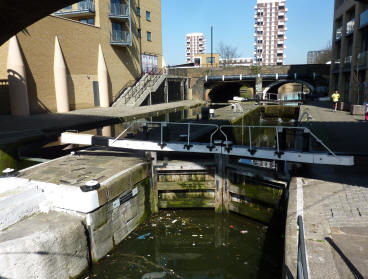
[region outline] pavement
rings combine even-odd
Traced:
[[[5,144],[23,140],[35,139],[44,137],[57,135],[66,130],[86,130],[109,125],[120,123],[122,118],[126,118],[141,117],[148,114],[166,111],[171,109],[197,106],[204,102],[193,100],[174,102],[149,106],[133,107],[128,106],[108,108],[96,108],[77,110],[66,113],[59,113],[41,114],[26,116],[22,116],[0,115],[0,144]]]
[[[296,278],[297,248],[298,242],[297,215],[303,215],[307,256],[310,278],[336,279],[363,278],[368,278],[368,260],[367,256],[368,250],[368,174],[364,166],[347,167],[335,166],[320,166],[304,165],[296,171],[290,184],[285,247],[285,268],[286,278]],[[302,193],[302,199],[298,193],[298,183]]]
[[[350,112],[342,111],[333,111],[331,102],[314,102],[301,106],[300,116],[307,111],[311,119],[307,120],[305,116],[301,124],[311,128],[312,132],[318,137],[330,148],[335,152],[339,153],[354,154],[364,154],[368,155],[368,146],[367,142],[368,136],[368,121],[365,121],[363,115],[351,115]]]

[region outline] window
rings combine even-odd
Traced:
[[[140,11],[140,7],[138,7],[137,6],[136,11],[137,16],[140,16],[141,15]]]
[[[151,41],[151,32],[147,31],[147,40],[150,41]]]
[[[151,21],[150,12],[148,11],[146,11],[146,19],[147,21]]]
[[[137,29],[137,37],[140,38],[141,38],[141,29]]]
[[[215,57],[212,57],[212,60],[211,57],[207,57],[206,59],[206,63],[209,64],[210,64],[212,63],[210,62],[215,63]]]
[[[88,19],[80,19],[79,22],[91,25],[94,25],[95,23],[94,18],[90,18]]]

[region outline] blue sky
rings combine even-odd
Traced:
[[[210,26],[214,26],[214,50],[215,52],[220,41],[233,46],[236,46],[241,57],[253,57],[254,29],[254,8],[257,0],[162,0],[163,53],[165,58],[166,64],[171,65],[185,63],[185,34],[195,32],[204,32],[207,42],[207,52],[210,53]],[[309,50],[318,50],[326,47],[332,36],[333,14],[333,0],[286,0],[286,6],[289,10],[287,14],[288,20],[287,25],[286,64],[297,64],[306,63],[306,55]]]

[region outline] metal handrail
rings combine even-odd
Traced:
[[[277,146],[277,151],[280,152],[279,141],[278,136],[278,132],[283,130],[284,129],[297,130],[301,130],[305,132],[303,133],[308,133],[319,143],[326,149],[328,153],[329,153],[335,157],[337,157],[335,153],[323,143],[321,139],[320,139],[308,128],[304,127],[284,126],[259,126],[239,125],[220,125],[220,130],[223,128],[246,128],[251,129],[255,128],[270,129],[275,129],[276,133]],[[250,141],[250,146],[251,144],[251,139]]]
[[[160,78],[161,78],[162,74],[162,70],[160,70],[157,74],[151,75],[147,75],[146,81],[145,79],[142,85],[141,83],[138,87],[136,87],[132,88],[132,89],[126,97],[130,97],[129,98],[125,103],[129,102],[132,98],[133,99],[135,103],[141,96],[146,89],[150,87],[153,87]]]
[[[176,125],[187,126],[187,148],[191,147],[190,142],[191,144],[190,139],[191,127],[194,126],[211,127],[215,129],[216,129],[214,133],[211,134],[210,139],[210,145],[212,142],[212,137],[216,132],[220,130],[220,129],[219,125],[215,124],[191,123],[193,122],[164,122],[148,121],[150,122],[144,121],[135,121],[134,123],[142,124],[142,126],[146,126],[146,128],[148,124],[160,126],[160,145],[164,145],[164,137],[163,128],[168,126],[169,125]],[[226,134],[222,132],[226,139],[227,141],[227,136]],[[128,128],[132,127],[132,125],[129,127]]]
[[[213,127],[215,130],[211,134],[209,138],[209,142],[210,146],[214,145],[213,138],[216,133],[219,132],[224,136],[225,142],[229,143],[228,139],[229,137],[223,129],[228,128],[241,128],[242,130],[247,129],[249,132],[249,150],[253,150],[252,147],[252,129],[275,129],[275,133],[277,154],[282,154],[283,150],[280,149],[279,133],[285,129],[292,130],[299,130],[309,134],[315,140],[330,154],[336,158],[338,156],[328,147],[309,129],[305,127],[283,126],[262,126],[252,125],[248,126],[244,125],[224,125],[210,124],[187,122],[167,122],[145,121],[133,121],[132,123],[142,124],[142,126],[152,125],[156,125],[160,127],[161,131],[160,143],[163,144],[164,140],[163,131],[163,127],[170,125],[181,125],[187,126],[187,141],[188,147],[190,144],[190,135],[192,126]],[[124,133],[134,125],[132,124],[122,133]],[[243,138],[241,144],[243,146]],[[122,136],[120,135],[115,140]]]
[[[300,279],[307,279],[309,278],[307,265],[305,244],[304,233],[304,229],[303,220],[301,215],[298,215],[297,219],[297,223],[299,228],[298,233],[299,231],[298,240],[298,247],[297,268],[297,278]]]

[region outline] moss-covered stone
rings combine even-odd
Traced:
[[[265,223],[270,223],[274,213],[274,209],[270,208],[264,207],[255,203],[243,202],[236,202],[232,201],[230,205],[230,210],[240,214]]]
[[[166,200],[160,200],[159,203],[159,207],[162,208],[205,208],[214,207],[214,201],[213,199],[205,198],[198,198],[194,199],[186,199]]]
[[[18,169],[17,160],[17,145],[15,144],[11,144],[7,145],[0,145],[0,172],[5,169],[7,168],[11,168]]]
[[[297,106],[289,106],[275,105],[271,105],[269,106],[265,106],[264,109],[264,116],[267,117],[290,118],[297,118],[299,114],[299,107]]]
[[[279,204],[281,196],[282,196],[282,189],[280,189],[263,185],[243,184],[234,184],[230,186],[230,190],[237,194],[244,196],[247,198],[264,203],[268,204],[271,206],[276,206]]]

